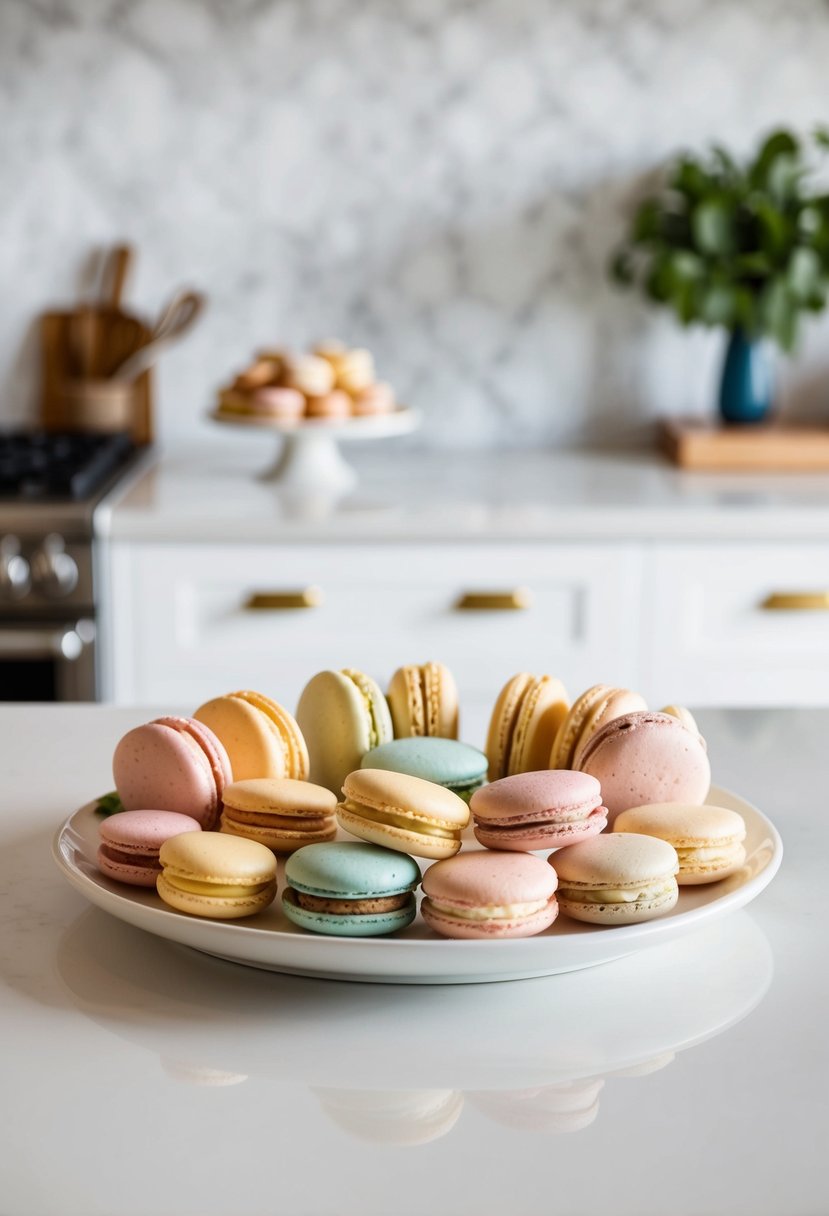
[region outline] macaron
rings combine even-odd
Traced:
[[[488,728],[486,751],[489,762],[489,779],[493,781],[510,775],[550,768],[550,754],[560,726],[568,711],[569,699],[561,681],[548,675],[536,676],[522,672],[511,678],[502,689],[495,703]]]
[[[421,904],[421,913],[428,926],[443,936],[459,939],[484,939],[523,938],[540,933],[555,921],[558,910],[555,894],[557,884],[556,873],[543,859],[527,854],[485,851],[466,852],[435,864],[426,871],[422,885],[425,897]]]
[[[288,853],[309,844],[332,840],[336,834],[336,796],[326,788],[304,781],[287,778],[254,778],[230,784],[225,790],[220,832],[257,841],[277,853]]]
[[[373,416],[390,413],[395,409],[396,402],[394,390],[388,382],[378,381],[354,393],[353,400],[353,411],[356,416]]]
[[[296,389],[271,385],[267,385],[257,389],[251,394],[250,405],[251,412],[264,417],[269,417],[282,421],[296,421],[302,418],[305,412],[305,396]]]
[[[110,878],[127,884],[154,888],[161,869],[159,854],[162,844],[172,836],[186,832],[202,831],[200,823],[190,816],[168,811],[138,809],[115,814],[102,822],[100,828],[100,844],[97,854],[97,864],[100,871]]]
[[[669,705],[662,708],[660,712],[664,713],[676,718],[688,729],[700,735],[699,728],[695,719],[691,712],[686,707],[677,705]]]
[[[208,726],[223,743],[229,757],[233,775],[231,781],[262,777],[286,777],[303,780],[308,777],[309,762],[306,744],[299,726],[290,713],[275,701],[263,694],[250,690],[241,690],[210,700],[196,710],[194,717]]]
[[[456,739],[432,737],[410,737],[395,739],[367,752],[362,759],[361,767],[379,769],[415,776],[445,787],[467,801],[484,782],[487,770],[487,757],[477,749]]]
[[[462,1092],[450,1090],[344,1090],[329,1088],[314,1088],[314,1093],[325,1112],[336,1125],[359,1140],[393,1146],[410,1147],[427,1143],[447,1134],[457,1122],[463,1108],[464,1096]]]
[[[283,912],[294,924],[314,932],[347,937],[379,936],[393,932],[410,924],[416,915],[415,890],[421,876],[417,863],[409,856],[368,843],[350,842],[336,842],[309,845],[297,851],[285,863],[286,888],[282,897]]]
[[[456,682],[450,670],[441,663],[428,662],[421,665],[409,665],[398,668],[391,678],[387,696],[395,737],[424,736],[458,739],[459,699]]]
[[[461,833],[469,821],[469,806],[456,794],[441,786],[414,776],[369,768],[351,772],[343,782],[343,799],[338,806],[337,815],[340,825],[354,836],[394,850],[436,860],[453,856],[461,848]]]
[[[558,876],[558,901],[562,912],[576,920],[605,925],[621,925],[645,921],[662,915],[675,907],[678,897],[677,874],[679,867],[676,851],[665,841],[642,834],[613,833],[601,835],[557,852],[550,859]]]
[[[710,786],[711,774],[705,741],[699,734],[689,730],[675,717],[657,712],[642,711],[627,714],[611,722],[591,737],[581,756],[580,769],[599,779],[610,825],[619,813],[631,807],[663,802],[705,803]]]
[[[591,737],[615,718],[628,713],[646,710],[648,706],[639,693],[600,684],[588,689],[578,697],[571,707],[557,734],[550,758],[549,767],[559,769],[580,768],[579,761]]]
[[[496,781],[476,791],[470,801],[475,837],[488,849],[524,851],[561,848],[596,835],[607,825],[607,810],[602,804],[601,786],[596,779],[584,773],[562,770],[544,770],[513,775]]]
[[[163,901],[177,911],[213,919],[236,919],[252,915],[267,907],[276,896],[276,858],[270,850],[257,842],[212,832],[180,834],[169,839],[161,846],[160,857],[162,872],[157,879],[157,890]]]
[[[393,731],[389,708],[380,688],[371,677],[354,669],[346,668],[338,671],[328,670],[316,674],[303,689],[297,708],[297,721],[308,743],[310,760],[309,776],[311,781],[339,794],[346,776],[359,767],[364,753],[392,739]]]
[[[130,730],[117,744],[113,758],[113,778],[124,809],[128,811],[147,808],[172,811],[192,816],[205,829],[212,829],[218,820],[224,788],[233,779],[229,757],[221,741],[206,724],[193,718],[166,716]]]
[[[614,824],[613,832],[632,832],[653,836],[666,841],[674,847],[679,859],[679,872],[677,878],[678,885],[694,885],[717,881],[734,873],[744,864],[746,854],[744,844],[746,831],[744,819],[736,811],[712,805],[691,805],[680,803],[661,803],[631,808],[619,814]]]
[[[331,391],[335,386],[335,377],[333,368],[327,360],[314,355],[302,354],[288,356],[282,369],[286,386],[295,389],[308,396],[323,396]]]
[[[342,420],[352,416],[352,402],[347,393],[336,389],[321,395],[308,395],[305,399],[305,412],[308,418],[335,420]]]

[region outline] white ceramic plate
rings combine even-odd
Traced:
[[[388,413],[340,419],[304,419],[293,421],[282,420],[251,414],[236,413],[215,409],[208,415],[211,420],[226,425],[252,430],[265,430],[284,435],[318,434],[323,433],[333,436],[338,440],[364,440],[384,438],[407,434],[417,429],[422,421],[419,411],[405,407],[399,407]]]
[[[419,917],[405,932],[390,938],[349,939],[310,934],[292,926],[282,914],[279,899],[268,910],[242,923],[220,922],[188,916],[168,909],[154,892],[110,882],[95,868],[99,820],[92,803],[72,814],[52,841],[57,864],[73,886],[91,902],[116,917],[153,934],[224,959],[263,969],[315,977],[370,982],[413,984],[476,983],[535,977],[577,970],[604,963],[681,936],[750,902],[768,885],[782,862],[782,842],[775,828],[761,812],[737,796],[713,787],[708,801],[737,810],[745,819],[747,862],[740,872],[716,884],[681,888],[677,907],[664,917],[641,924],[609,928],[580,924],[560,915],[550,929],[532,938],[495,941],[449,941],[433,935]]]

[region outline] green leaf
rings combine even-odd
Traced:
[[[734,223],[734,214],[730,198],[722,195],[706,200],[697,206],[692,215],[692,229],[697,248],[703,253],[713,256],[728,256],[736,251],[736,245]]]
[[[821,260],[816,252],[809,247],[801,246],[794,250],[788,264],[787,273],[787,283],[789,290],[796,300],[805,302],[820,288],[822,276],[822,267]]]
[[[797,157],[793,155],[781,154],[773,162],[769,168],[767,176],[767,187],[772,197],[781,205],[785,205],[791,202],[797,192],[800,183],[805,174],[805,169]]]
[[[791,132],[782,129],[772,133],[766,138],[749,170],[749,180],[753,187],[764,189],[768,187],[768,179],[770,171],[776,160],[782,156],[792,156],[798,154],[800,146],[798,141]]]
[[[712,285],[702,293],[700,304],[701,319],[708,325],[722,325],[729,328],[733,328],[739,320],[738,311],[738,294],[736,288],[729,284],[721,283]]]
[[[790,351],[795,344],[797,329],[797,306],[783,278],[779,277],[772,280],[764,293],[762,303],[762,313],[764,328],[777,342],[783,350]]]
[[[753,202],[753,210],[758,222],[760,243],[765,254],[772,260],[787,252],[791,242],[791,224],[787,216],[766,198],[755,198]]]
[[[638,208],[633,221],[632,234],[633,241],[639,243],[646,243],[659,238],[661,229],[662,207],[656,199],[647,199]]]
[[[97,801],[96,812],[104,817],[123,812],[124,808],[117,791],[113,791],[100,797]]]
[[[677,164],[669,182],[670,187],[694,200],[705,197],[710,191],[714,183],[711,178],[697,161],[690,157],[683,157]]]
[[[829,128],[819,124],[815,129],[813,133],[815,141],[822,149],[829,149]]]

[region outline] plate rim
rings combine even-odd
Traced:
[[[151,934],[240,964],[257,967],[257,963],[233,953],[231,943],[241,935],[247,942],[264,939],[306,943],[309,951],[305,973],[339,980],[366,974],[357,966],[352,970],[315,966],[314,952],[335,946],[346,962],[350,953],[362,957],[366,948],[377,954],[378,960],[410,956],[415,976],[406,982],[398,972],[388,973],[393,982],[451,983],[458,982],[424,967],[419,956],[445,950],[447,963],[459,943],[443,938],[380,937],[351,939],[319,934],[299,934],[278,929],[187,916],[186,920],[207,927],[216,938],[216,950],[208,950],[144,926],[138,926]],[[673,930],[689,931],[752,901],[773,879],[782,863],[783,843],[779,831],[763,812],[740,795],[713,785],[707,799],[714,804],[719,798],[743,806],[761,821],[773,847],[767,864],[743,884],[706,903],[639,924],[620,926],[589,926],[588,939],[614,942],[612,957],[617,959],[642,947],[643,937],[656,943]],[[114,918],[128,921],[115,910],[120,903],[141,908],[153,919],[161,918],[168,924],[181,921],[182,913],[137,901],[131,895],[143,892],[143,888],[129,894],[112,891],[100,885],[71,862],[63,846],[77,816],[94,812],[94,802],[89,802],[73,811],[51,836],[51,852],[57,866],[68,881],[89,902]],[[508,968],[509,951],[517,944],[510,940],[464,940],[464,956],[479,954],[491,978],[507,980],[532,973],[533,962],[547,975],[549,943],[556,937],[544,934],[520,940],[525,954],[538,955],[518,970]],[[287,965],[268,968],[302,974],[302,970]],[[370,982],[382,982],[382,975],[370,976]],[[600,965],[600,960],[590,960],[581,966]],[[103,893],[104,898],[94,898],[93,892]],[[463,982],[472,982],[471,972]]]

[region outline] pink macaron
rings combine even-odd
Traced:
[[[676,717],[659,712],[637,711],[619,717],[597,732],[586,745],[579,762],[580,769],[598,780],[608,812],[608,821],[611,825],[618,814],[630,808],[659,803],[679,802],[691,804],[704,804],[710,788],[711,772],[705,740]]]
[[[193,817],[175,812],[159,810],[133,810],[113,815],[102,823],[100,829],[101,841],[97,855],[97,864],[102,873],[116,881],[155,889],[156,880],[162,869],[159,859],[159,851],[165,841],[178,834],[201,830],[201,825]]]
[[[540,933],[554,922],[558,911],[555,895],[557,877],[551,866],[540,858],[524,853],[475,850],[433,864],[425,873],[422,884],[425,897],[421,904],[421,913],[428,926],[443,936],[459,939],[494,939],[527,937]]]
[[[292,388],[268,385],[257,389],[252,393],[249,404],[251,413],[284,421],[297,421],[302,418],[305,412],[305,396],[296,389]]]
[[[469,802],[474,822],[474,833],[479,842],[489,849],[524,851],[551,849],[573,844],[598,834],[607,825],[607,810],[602,804],[602,792],[599,781],[585,773],[567,770],[544,770],[513,775],[495,781],[476,791]]]
[[[129,811],[148,807],[191,815],[206,831],[215,827],[220,814],[224,787],[234,779],[226,750],[212,730],[196,719],[167,716],[132,729],[119,741],[113,757],[113,773],[115,784],[125,810]]]

